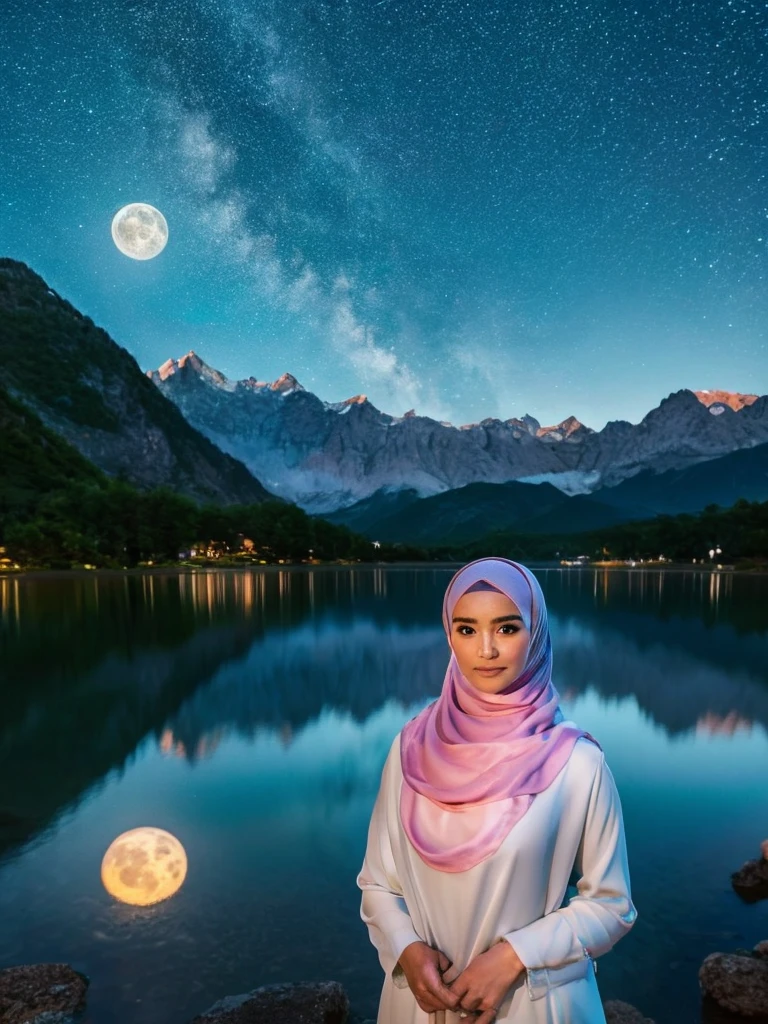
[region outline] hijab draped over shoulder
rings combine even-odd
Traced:
[[[453,611],[458,601],[474,584],[488,584],[510,598],[517,606],[531,637],[523,672],[506,688],[497,694],[481,692],[462,675],[452,649],[440,697],[402,728],[400,747],[403,781],[400,799],[400,817],[408,838],[424,862],[441,871],[454,872],[466,871],[491,856],[530,807],[536,794],[546,790],[567,762],[579,737],[598,742],[586,732],[563,720],[557,692],[551,680],[552,654],[546,606],[538,581],[525,566],[504,558],[486,558],[471,562],[452,577],[443,600],[443,624],[451,647]]]

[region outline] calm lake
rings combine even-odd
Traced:
[[[442,595],[455,567],[325,568],[179,574],[0,579],[0,967],[42,961],[65,961],[91,977],[86,1020],[92,1024],[183,1024],[219,998],[271,982],[336,979],[345,985],[359,1018],[375,1018],[382,974],[360,918],[356,881],[381,767],[395,732],[439,692],[449,652],[440,621]],[[599,965],[602,996],[629,1000],[660,1024],[695,1024],[700,1020],[697,969],[708,952],[746,947],[768,937],[768,901],[747,907],[731,890],[730,875],[768,836],[768,578],[672,571],[536,569],[549,605],[555,677],[564,712],[599,739],[618,784],[624,807],[637,925]],[[182,841],[190,863],[186,882],[175,896],[150,908],[130,907],[111,898],[100,883],[101,858],[116,835],[145,823],[167,829]]]

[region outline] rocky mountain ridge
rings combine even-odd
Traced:
[[[242,461],[270,490],[317,514],[347,507],[375,493],[413,488],[422,498],[477,482],[501,483],[513,480],[529,483],[550,483],[566,494],[588,494],[600,488],[614,486],[647,469],[657,473],[683,468],[768,441],[768,396],[682,389],[666,397],[637,424],[617,419],[596,432],[571,416],[554,426],[543,426],[530,415],[502,420],[491,418],[457,427],[410,411],[400,418],[381,412],[362,394],[338,403],[324,402],[287,373],[270,383],[252,378],[232,382],[192,352],[147,374],[178,407],[186,419],[217,446]]]
[[[647,469],[613,487],[597,489],[590,494],[567,495],[549,483],[532,484],[515,481],[499,484],[475,483],[422,498],[412,488],[394,492],[379,492],[348,507],[327,514],[327,519],[374,539],[426,545],[464,543],[498,530],[534,534],[548,533],[560,535],[598,529],[635,521],[651,520],[659,515],[694,514],[713,504],[727,509],[741,499],[753,502],[768,501],[768,442],[681,469],[656,473]]]

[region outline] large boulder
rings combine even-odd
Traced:
[[[726,1010],[752,1020],[768,1021],[768,960],[758,955],[744,955],[717,952],[710,955],[705,959],[699,971],[699,983],[704,994]]]
[[[345,1024],[349,1010],[348,998],[342,986],[336,982],[279,984],[263,986],[243,995],[227,997],[217,1002],[200,1016],[194,1018],[191,1024]]]
[[[67,1024],[84,1005],[88,980],[69,966],[61,963],[45,963],[7,968],[0,971],[0,1021],[4,1024]]]
[[[768,897],[768,840],[764,840],[761,844],[761,858],[745,862],[742,867],[731,875],[732,886],[738,895],[747,902],[751,903]]]
[[[734,1013],[725,1009],[709,997],[704,996],[701,1003],[701,1015],[700,1020],[701,1024],[768,1024],[768,1017],[746,1017],[741,1014]]]
[[[607,1024],[655,1024],[652,1020],[646,1017],[638,1010],[634,1006],[619,1000],[609,1000],[604,1003],[604,1008]]]

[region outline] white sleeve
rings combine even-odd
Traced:
[[[620,800],[612,774],[602,755],[590,796],[585,824],[574,867],[579,876],[576,895],[565,906],[525,926],[503,936],[513,947],[526,969],[554,968],[583,957],[585,949],[590,957],[597,957],[608,951],[630,930],[638,915],[631,899],[625,835]]]
[[[356,881],[362,891],[361,916],[368,929],[371,941],[377,950],[382,969],[398,983],[401,979],[393,974],[401,953],[410,943],[422,940],[415,930],[404,900],[393,856],[388,825],[387,805],[389,800],[399,798],[399,794],[392,794],[393,779],[392,758],[400,755],[394,744],[383,770],[380,788],[374,806],[369,827],[366,852],[362,868]]]

